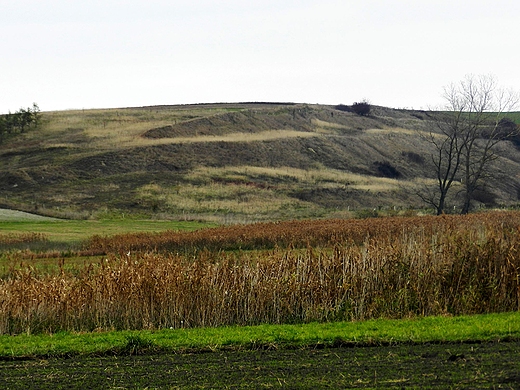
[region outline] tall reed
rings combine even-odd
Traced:
[[[440,226],[454,230],[463,229],[467,226],[481,225],[483,220],[515,223],[520,217],[520,212],[498,212],[494,213],[462,216],[455,215],[412,217],[396,217],[361,219],[344,219],[276,222],[226,226],[189,232],[169,231],[154,233],[140,233],[120,234],[108,237],[93,236],[85,244],[84,250],[101,254],[106,253],[134,251],[189,252],[201,250],[270,249],[278,247],[334,246],[338,243],[349,242],[360,245],[369,237],[379,238],[399,235],[406,231],[412,231],[419,228],[432,235],[433,230]]]
[[[0,282],[0,333],[14,334],[24,332],[89,331],[97,329],[149,329],[252,324],[410,317],[418,315],[453,315],[518,310],[520,306],[520,238],[520,213],[496,213],[470,217],[428,218],[421,220],[414,218],[368,220],[355,226],[355,231],[366,228],[364,236],[359,232],[359,242],[344,231],[329,231],[326,245],[308,244],[302,248],[292,244],[301,233],[291,232],[291,223],[285,226],[288,238],[287,247],[276,247],[266,250],[228,252],[220,250],[204,250],[183,254],[149,251],[130,253],[112,253],[100,259],[98,264],[88,266],[79,274],[40,275],[30,268],[15,271]],[[326,228],[327,221],[315,222],[315,229]],[[210,230],[204,233],[210,240],[216,231]],[[314,222],[307,222],[309,233]]]

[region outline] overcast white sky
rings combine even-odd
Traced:
[[[178,0],[0,0],[0,114],[38,103],[43,111],[77,108],[100,108],[193,103],[259,101],[337,104],[349,104],[365,98],[374,104],[398,108],[424,108],[441,103],[442,88],[471,74],[493,74],[501,85],[520,91],[520,0]]]

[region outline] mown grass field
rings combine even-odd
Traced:
[[[104,236],[112,236],[116,234],[138,232],[157,232],[169,230],[181,230],[188,231],[214,226],[214,224],[205,222],[189,221],[144,220],[136,219],[127,219],[121,218],[116,220],[112,219],[108,220],[60,220],[56,219],[40,220],[12,220],[2,221],[0,217],[0,235],[18,234],[23,233],[39,233],[43,235],[52,243],[62,243],[71,246],[71,249],[78,244],[95,235]]]
[[[348,322],[340,321],[335,322],[274,325],[238,326],[130,331],[94,332],[85,333],[63,332],[52,334],[21,334],[16,336],[0,335],[0,359],[5,360],[13,359],[58,358],[74,356],[135,355],[150,353],[177,353],[214,352],[230,350],[273,350],[311,348],[365,347],[392,344],[418,344],[439,343],[443,344],[489,342],[506,342],[520,339],[520,314],[516,312],[467,316],[457,316],[417,317],[409,319],[389,320],[384,319]]]
[[[123,218],[106,220],[63,220],[38,216],[33,214],[0,212],[0,275],[5,275],[15,268],[32,267],[40,272],[56,272],[60,267],[75,273],[87,264],[98,262],[98,258],[88,255],[79,253],[89,238],[95,235],[102,237],[125,233],[138,232],[158,232],[170,230],[174,231],[178,230],[189,231],[215,226],[208,222],[186,221],[143,220]]]

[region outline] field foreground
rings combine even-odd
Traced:
[[[139,356],[83,357],[30,361],[0,362],[0,387],[7,389],[62,389],[104,388],[109,389],[205,389],[228,388],[294,388],[305,389],[328,388],[370,388],[374,389],[403,388],[481,388],[510,389],[517,388],[520,378],[520,360],[516,359],[520,351],[520,342],[507,343],[394,345],[357,348],[339,348],[257,351],[238,351],[211,353],[173,354],[160,354]]]
[[[223,388],[235,387],[338,388],[515,388],[519,380],[520,324],[518,309],[520,305],[520,241],[520,212],[499,212],[459,216],[285,222],[213,228],[187,232],[136,233],[91,237],[78,255],[96,257],[80,265],[73,252],[56,259],[56,267],[43,270],[36,267],[48,253],[8,252],[3,262],[14,264],[0,278],[0,387],[8,389],[29,388]],[[41,240],[38,233],[5,239]],[[365,320],[373,318],[409,318],[405,320]],[[64,267],[65,262],[74,262],[73,268]]]
[[[344,323],[218,328],[76,334],[0,336],[0,386],[5,389],[90,388],[252,388],[267,387],[302,388],[514,388],[519,381],[520,324],[518,312],[497,314],[454,317],[433,317],[404,320],[380,320]]]

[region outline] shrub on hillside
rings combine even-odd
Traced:
[[[487,206],[492,206],[496,204],[496,195],[487,189],[479,189],[475,191],[473,195],[473,199],[478,202],[482,203]]]
[[[336,105],[335,108],[337,110],[347,112],[352,112],[351,106],[346,105],[342,104],[338,104],[340,105]]]
[[[499,122],[497,126],[496,133],[496,137],[504,140],[508,140],[512,142],[514,146],[518,149],[520,149],[520,128],[514,121],[509,118],[502,118]],[[487,133],[482,134],[487,138],[492,132]]]
[[[402,174],[393,166],[388,162],[375,162],[376,168],[379,175],[388,178],[398,179]]]
[[[419,154],[414,152],[409,151],[407,152],[402,152],[402,155],[408,159],[411,162],[418,164],[423,164],[425,161],[424,157]]]
[[[356,113],[358,115],[363,116],[367,116],[370,114],[371,110],[371,105],[365,100],[364,100],[360,102],[355,102],[351,107],[352,112]]]
[[[28,108],[26,109],[22,108],[14,113],[10,113],[2,115],[0,115],[0,139],[4,136],[10,134],[20,133],[24,133],[28,128],[33,127],[37,127],[40,121],[40,110],[37,104],[35,102],[32,108]]]
[[[367,116],[370,114],[371,110],[371,105],[365,100],[364,100],[360,102],[356,102],[349,106],[349,105],[340,104],[335,106],[335,109],[341,111],[347,112],[351,112],[361,116]]]

